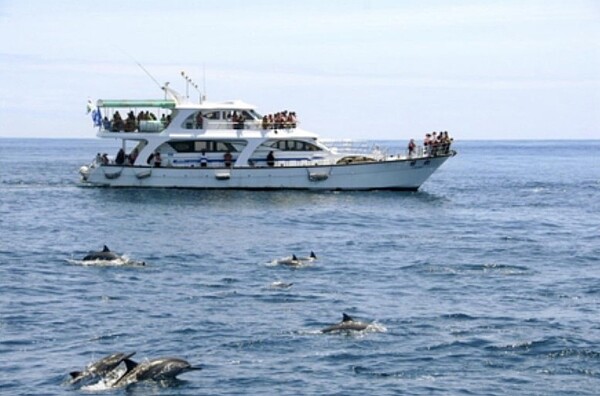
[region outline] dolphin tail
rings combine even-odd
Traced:
[[[353,318],[348,315],[345,313],[343,313],[343,317],[342,322],[353,321]]]
[[[102,251],[105,252],[110,252],[110,250],[105,244]]]

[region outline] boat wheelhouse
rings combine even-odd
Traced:
[[[433,172],[455,153],[448,142],[425,148],[416,146],[413,152],[391,155],[380,149],[369,149],[327,144],[314,133],[302,129],[294,112],[286,111],[264,116],[258,113],[254,106],[241,101],[208,102],[193,103],[165,85],[165,98],[161,100],[98,100],[95,105],[89,103],[99,139],[121,139],[121,148],[114,158],[99,155],[93,162],[80,168],[83,183],[96,186],[225,189],[303,189],[326,190],[365,190],[380,189],[417,190]]]

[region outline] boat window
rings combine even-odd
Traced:
[[[280,140],[273,142],[269,145],[271,148],[275,148],[284,151],[319,151],[322,149],[317,146],[309,142],[302,141],[296,140]]]
[[[172,142],[168,142],[168,143],[175,151],[184,153],[187,152],[194,152],[194,146],[192,141],[170,141]]]
[[[191,115],[187,117],[183,124],[183,128],[188,129],[202,129],[203,127],[203,121],[202,117],[203,115],[201,111],[198,111],[191,114]]]
[[[228,111],[224,111],[223,114],[223,119],[228,120],[230,120],[235,116],[233,115],[242,116],[244,120],[258,120],[256,113],[252,111],[242,110],[230,110]]]
[[[190,153],[194,152],[194,147],[193,142],[189,141],[178,141],[174,142],[169,142],[169,146],[173,147],[173,150],[177,151],[179,153]]]
[[[195,141],[195,143],[194,148],[196,152],[206,151],[210,151],[209,148],[211,142],[209,141]]]
[[[214,143],[214,151],[220,152],[233,151],[232,148],[231,144],[217,141],[212,143]]]
[[[197,140],[191,141],[171,141],[167,143],[176,151],[180,153],[189,153],[205,151],[208,152],[224,152],[228,151],[233,152],[240,152],[244,147],[246,142],[238,141],[231,141]]]
[[[204,118],[211,120],[219,120],[220,118],[220,111],[213,111],[205,114],[203,114]]]
[[[247,111],[242,111],[241,113],[245,120],[251,120],[255,119],[254,115]]]

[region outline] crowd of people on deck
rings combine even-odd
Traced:
[[[155,114],[149,111],[140,111],[136,116],[133,111],[129,111],[124,118],[117,109],[110,120],[106,115],[102,120],[102,126],[104,130],[114,132],[132,132],[141,131],[140,126],[142,121],[159,121]],[[272,114],[263,115],[261,125],[262,129],[285,129],[296,128],[297,124],[297,117],[295,112],[285,110]],[[242,114],[236,111],[232,111],[227,118],[232,124],[232,129],[244,129],[247,118]],[[194,129],[204,129],[204,114],[198,112],[194,120]],[[163,114],[160,119],[163,128],[165,128],[171,123],[171,115]]]
[[[140,125],[142,121],[158,121],[158,120],[155,114],[149,111],[140,111],[137,116],[131,110],[127,115],[127,116],[124,120],[121,115],[118,110],[113,115],[111,121],[105,116],[102,121],[102,125],[104,130],[115,132],[134,132],[140,130]],[[171,116],[163,114],[160,121],[165,129],[171,121]]]
[[[450,146],[454,139],[449,135],[447,131],[442,132],[438,132],[434,131],[434,132],[426,134],[424,140],[424,146],[426,154],[430,156],[444,155],[448,154],[450,150]]]
[[[296,112],[289,112],[286,110],[272,114],[264,115],[262,119],[262,129],[285,129],[296,128],[297,122]]]
[[[423,154],[427,156],[433,156],[446,155],[450,153],[450,147],[454,139],[449,135],[447,131],[434,132],[430,133],[426,133],[423,143],[424,150]],[[409,158],[419,155],[417,152],[417,146],[414,139],[410,139],[407,149]]]

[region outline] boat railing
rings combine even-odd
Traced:
[[[316,160],[308,159],[301,160],[291,160],[275,161],[275,167],[300,167],[321,166],[330,166],[335,164],[335,161],[332,159],[320,159]]]
[[[249,130],[264,130],[266,131],[271,130],[280,131],[278,130],[290,131],[296,128],[299,123],[298,122],[290,123],[264,124],[259,120],[248,120],[235,122],[228,120],[204,120],[202,128],[198,128],[193,122],[185,125],[185,129],[211,129],[224,130],[228,129]]]
[[[415,146],[414,150],[411,152],[406,148],[398,150],[398,147],[387,147],[380,144],[366,141],[354,140],[322,140],[322,142],[336,154],[359,155],[368,156],[376,160],[395,159],[415,159],[429,157],[434,157],[448,155],[452,154],[451,143],[438,143],[431,145],[427,145],[423,146],[419,145]]]
[[[167,125],[163,121],[159,120],[141,120],[138,122],[124,123],[121,125],[115,124],[110,121],[103,122],[103,124],[99,127],[101,131],[108,132],[121,132],[132,133],[136,132],[143,133],[160,133],[165,129]]]
[[[425,146],[423,152],[424,152],[424,156],[433,157],[449,155],[455,152],[451,148],[451,143],[435,143],[437,144],[432,144]]]
[[[384,160],[388,155],[388,148],[383,146],[365,141],[353,140],[322,140],[322,142],[336,154],[361,155],[368,156],[378,160]]]

